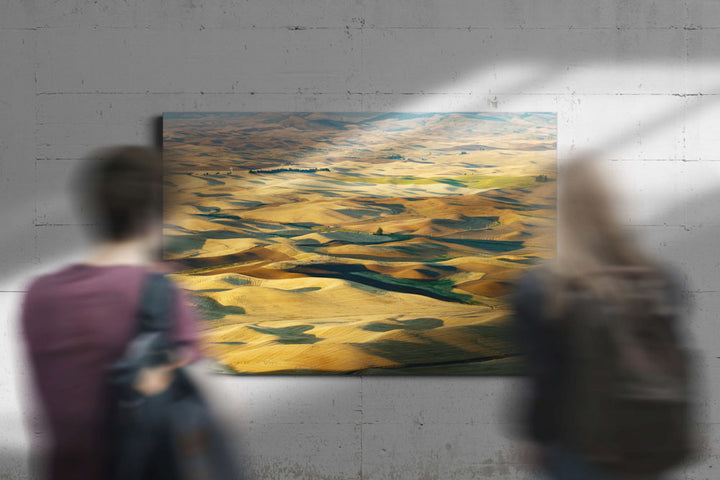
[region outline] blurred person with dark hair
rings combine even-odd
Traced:
[[[677,276],[643,252],[616,218],[611,197],[591,156],[571,161],[560,173],[558,212],[559,216],[559,247],[556,261],[532,271],[518,282],[514,298],[516,322],[520,345],[527,357],[530,388],[523,420],[526,432],[536,444],[541,467],[554,479],[598,480],[634,478],[655,479],[687,459],[694,448],[690,420],[689,358],[681,338],[681,321],[687,312]]]
[[[121,356],[136,333],[138,304],[146,275],[157,269],[162,240],[162,168],[160,152],[150,148],[131,146],[103,150],[90,158],[74,184],[81,201],[81,209],[89,215],[97,243],[93,252],[83,261],[34,279],[23,302],[22,324],[37,394],[49,435],[44,470],[47,478],[58,480],[87,480],[108,478],[107,465],[109,459],[108,404],[110,400],[107,379],[107,368]],[[197,357],[197,335],[193,313],[179,289],[175,289],[171,335],[176,363],[143,370],[134,383],[140,394],[151,396],[163,392],[173,381],[173,369]]]

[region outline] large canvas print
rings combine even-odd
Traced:
[[[523,365],[513,338],[508,298],[513,279],[532,266],[554,255],[556,214],[556,115],[551,113],[166,113],[163,121],[166,206],[165,257],[176,264],[175,280],[187,291],[201,314],[204,341],[220,372],[240,374],[518,374]]]

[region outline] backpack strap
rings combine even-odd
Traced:
[[[153,272],[146,275],[144,280],[140,303],[138,308],[136,325],[138,334],[143,333],[155,333],[162,332],[169,333],[171,325],[170,320],[172,317],[172,307],[174,303],[174,291],[172,287],[171,282],[164,274]]]
[[[140,368],[165,364],[170,361],[172,354],[172,345],[169,334],[174,292],[170,281],[163,274],[155,273],[149,273],[144,276],[139,305],[136,311],[136,333],[127,346],[121,357],[108,367],[109,382],[117,388],[119,398],[125,401],[131,400],[135,401],[139,396],[131,386]]]
[[[145,276],[140,302],[136,316],[136,335],[126,353],[126,357],[134,358],[145,366],[166,364],[171,361],[173,346],[170,336],[171,324],[173,316],[173,310],[175,291],[170,280],[162,273],[152,272]]]

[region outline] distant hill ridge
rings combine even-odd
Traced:
[[[325,167],[323,168],[311,168],[289,167],[276,167],[278,168],[255,169],[248,170],[250,174],[271,174],[287,172],[312,173],[320,171],[331,171],[330,168]]]

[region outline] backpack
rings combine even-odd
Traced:
[[[108,376],[110,387],[110,461],[108,478],[115,480],[234,480],[243,478],[213,417],[211,411],[184,368],[175,369],[173,381],[169,388],[160,394],[146,397],[133,388],[135,377],[142,368],[170,363],[173,346],[168,334],[173,313],[172,308],[175,290],[170,280],[161,274],[150,274],[146,277],[137,314],[137,334],[126,349],[124,355],[109,367]]]
[[[650,475],[660,473],[678,465],[688,458],[693,450],[691,422],[690,358],[678,334],[677,325],[681,312],[674,292],[666,280],[650,270],[626,269],[603,270],[599,275],[615,275],[624,285],[622,299],[617,302],[602,301],[582,288],[567,288],[567,309],[560,320],[561,329],[568,334],[568,373],[561,416],[563,439],[580,453],[587,462],[605,471],[618,474]]]

